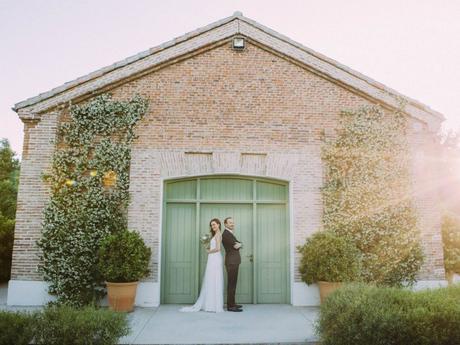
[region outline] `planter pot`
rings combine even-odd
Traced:
[[[109,307],[111,310],[123,312],[130,312],[134,310],[134,304],[138,282],[119,283],[106,282],[108,293],[108,297]]]
[[[343,285],[342,284],[341,282],[331,282],[319,281],[316,283],[318,283],[320,294],[320,298],[321,304],[327,296],[331,293]]]

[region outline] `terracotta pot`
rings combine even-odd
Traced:
[[[320,298],[321,304],[327,296],[331,293],[337,289],[342,286],[342,282],[331,282],[320,281],[316,282],[318,283],[320,294]]]
[[[134,304],[138,282],[117,283],[106,282],[108,293],[108,297],[109,307],[111,310],[123,312],[132,312],[134,309]]]

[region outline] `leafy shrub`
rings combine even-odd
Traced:
[[[15,220],[6,218],[0,212],[0,282],[7,282],[10,278],[12,258],[12,254],[14,238],[14,234]]]
[[[322,345],[347,345],[351,344],[370,345],[406,345],[410,344],[425,345],[449,345],[460,344],[460,285],[445,288],[417,291],[416,292],[399,288],[382,287],[353,283],[347,285],[332,293],[320,307],[320,315],[315,327],[316,332],[320,335]]]
[[[50,172],[41,175],[51,189],[50,199],[43,212],[42,232],[41,237],[37,242],[39,249],[39,269],[45,281],[49,282],[49,293],[55,295],[58,302],[76,306],[95,304],[104,294],[103,281],[97,268],[97,254],[101,240],[108,235],[126,228],[127,220],[126,213],[129,202],[129,170],[131,155],[130,146],[135,137],[135,125],[147,112],[148,101],[138,95],[127,101],[116,101],[108,94],[103,94],[78,105],[62,110],[69,113],[71,120],[60,123],[57,133],[57,143]]]
[[[151,249],[146,246],[141,236],[137,232],[125,230],[109,236],[102,243],[99,252],[99,269],[103,277],[110,282],[130,282],[137,281],[151,273],[148,267],[151,254]]]
[[[411,195],[410,152],[407,141],[407,117],[403,111],[404,103],[401,99],[400,108],[393,112],[386,111],[377,106],[366,106],[350,111],[343,111],[340,115],[340,125],[337,130],[337,135],[326,139],[322,149],[322,158],[325,164],[325,183],[321,190],[324,203],[323,226],[325,230],[331,230],[340,235],[350,236],[362,254],[361,280],[368,282],[376,282],[381,285],[400,286],[413,284],[423,261],[420,232],[417,226],[417,215]]]
[[[460,218],[455,216],[447,214],[443,216],[441,229],[442,233],[443,244],[444,254],[444,265],[447,272],[453,272],[460,273]]]
[[[32,313],[17,312],[7,311],[0,311],[0,345],[11,345],[13,344],[18,345],[29,344],[33,337],[34,331],[34,327],[33,329],[35,315]]]
[[[125,314],[103,309],[96,309],[92,307],[85,307],[81,309],[73,308],[67,305],[46,307],[38,316],[37,319],[35,337],[35,343],[39,345],[109,345],[116,344],[119,338],[129,334],[129,328]]]
[[[360,252],[351,241],[344,237],[339,236],[329,231],[319,231],[312,235],[303,246],[296,247],[302,255],[299,269],[302,276],[302,280],[309,284],[319,281],[338,282],[344,282],[356,280],[358,278],[360,269]]]

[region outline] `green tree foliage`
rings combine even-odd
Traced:
[[[455,191],[460,191],[460,131],[447,130],[445,131],[441,131],[438,135],[438,139],[440,146],[441,154],[437,163],[439,171],[440,177],[438,185],[441,202],[441,208],[448,213],[460,215],[460,193]]]
[[[102,241],[99,251],[99,269],[104,279],[109,282],[123,283],[124,282],[133,282],[145,277],[150,273],[149,266],[149,262],[151,255],[151,249],[146,246],[141,236],[138,232],[134,231],[125,230],[109,236]]]
[[[20,168],[20,164],[18,159],[14,158],[15,153],[11,148],[8,139],[2,139],[0,142],[0,282],[8,281],[10,278],[13,244],[15,221],[19,172]]]
[[[446,272],[451,272],[460,273],[460,217],[449,214],[444,214],[442,221],[442,227],[441,225],[443,243],[444,255],[444,263]]]
[[[75,306],[80,306],[95,303],[103,296],[102,278],[98,269],[97,255],[101,241],[108,235],[124,230],[127,225],[126,212],[129,201],[129,181],[130,145],[135,138],[134,129],[135,125],[147,111],[147,100],[137,96],[128,101],[114,101],[109,94],[103,94],[81,105],[72,106],[70,110],[71,120],[60,125],[58,129],[58,146],[53,157],[51,174],[43,174],[43,179],[50,183],[51,197],[44,211],[42,235],[37,244],[41,250],[39,269],[46,281],[50,282],[49,292],[57,296],[57,302]]]
[[[335,138],[326,139],[321,153],[326,167],[326,180],[322,189],[324,205],[323,225],[325,229],[333,231],[338,234],[351,237],[363,254],[362,277],[363,281],[396,286],[406,284],[411,285],[415,280],[423,260],[419,231],[416,226],[416,215],[411,198],[411,185],[408,166],[409,159],[406,132],[406,117],[400,109],[387,115],[379,106],[365,106],[353,111],[342,111],[340,119],[340,125]]]
[[[311,284],[319,281],[336,282],[344,282],[355,281],[359,278],[359,274],[361,262],[361,254],[352,241],[342,236],[338,236],[334,233],[330,231],[319,231],[309,237],[304,245],[297,247],[302,256],[299,266],[299,270],[302,275],[302,280],[308,284]]]

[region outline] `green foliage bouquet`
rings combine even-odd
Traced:
[[[211,236],[208,232],[200,237],[200,241],[205,248],[208,249],[209,249],[210,246]]]

